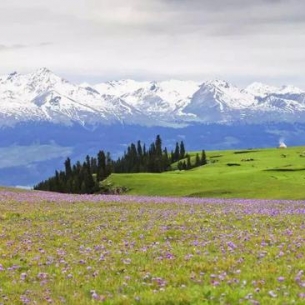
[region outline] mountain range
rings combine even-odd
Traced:
[[[212,123],[229,124],[236,123],[259,124],[269,122],[304,122],[305,116],[305,91],[292,86],[284,86],[279,88],[258,83],[254,83],[243,89],[237,87],[223,80],[214,80],[201,83],[190,81],[183,81],[173,80],[157,82],[126,80],[113,81],[92,85],[86,83],[78,85],[72,83],[56,75],[45,67],[29,74],[19,74],[15,72],[5,76],[0,77],[0,126],[14,126],[19,123],[30,122],[46,122],[64,125],[78,124],[82,126],[89,126],[118,124],[148,126],[182,127],[196,123]]]
[[[139,140],[147,144],[153,142],[157,134],[161,135],[164,146],[173,150],[176,142],[183,140],[187,150],[239,149],[277,146],[280,139],[284,138],[288,145],[304,145],[305,133],[305,91],[292,86],[277,87],[256,83],[242,89],[222,80],[215,80],[202,82],[170,80],[161,82],[126,80],[112,81],[91,85],[86,83],[74,84],[56,75],[45,67],[29,74],[13,73],[0,77],[0,185],[21,185],[31,186],[54,174],[54,171],[62,169],[64,160],[69,156],[73,162],[84,159],[86,155],[95,156],[99,150],[109,151],[114,159],[122,155],[128,145]]]

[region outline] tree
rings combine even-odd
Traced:
[[[90,161],[91,165],[91,171],[94,173],[98,172],[97,171],[97,159],[93,157],[92,156]]]
[[[142,158],[143,154],[143,150],[141,145],[141,141],[138,141],[137,144],[137,153],[140,158]]]
[[[178,141],[176,144],[174,155],[174,162],[175,162],[179,161],[180,155],[180,151]]]
[[[106,174],[106,157],[104,151],[99,151],[97,157],[97,168],[96,179],[97,181],[101,181],[105,179],[107,177]]]
[[[185,158],[185,147],[183,141],[181,141],[180,146],[180,157],[178,158],[183,159]]]
[[[182,161],[179,161],[177,167],[180,172],[183,168],[183,164]]]
[[[166,146],[163,152],[163,169],[164,171],[169,170],[170,166],[170,162]]]
[[[83,165],[83,180],[84,184],[83,189],[85,192],[86,193],[91,193],[93,192],[95,188],[95,184],[92,173],[90,167],[86,161]]]
[[[65,169],[65,173],[67,177],[70,177],[72,174],[71,161],[69,157],[68,157],[64,163]]]
[[[171,163],[174,163],[175,161],[175,156],[173,151],[172,150],[170,155],[171,161]]]
[[[189,155],[188,154],[187,159],[186,169],[188,169],[188,170],[192,168],[191,161],[191,159]]]
[[[105,173],[106,177],[105,178],[109,176],[112,172],[112,160],[109,152],[107,152],[106,157],[106,164]]]
[[[160,173],[164,171],[163,157],[162,150],[162,143],[161,139],[159,135],[157,135],[155,143],[155,155],[153,159],[154,159],[154,163],[155,163],[154,167],[154,171]]]
[[[203,165],[207,164],[207,162],[205,150],[202,150],[201,155],[201,165]]]
[[[201,161],[198,153],[197,152],[195,162],[195,166],[198,167],[201,165]]]

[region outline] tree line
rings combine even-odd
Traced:
[[[64,163],[64,170],[60,171],[55,171],[55,175],[37,184],[33,189],[37,190],[54,191],[64,193],[69,193],[88,194],[102,192],[100,186],[100,182],[107,178],[112,173],[136,173],[143,172],[160,173],[171,170],[171,163],[178,162],[178,170],[186,170],[198,166],[206,164],[206,157],[203,149],[201,157],[197,153],[195,162],[191,163],[191,158],[186,152],[183,141],[176,143],[175,149],[169,153],[166,147],[162,148],[162,141],[160,136],[158,135],[155,140],[148,148],[139,141],[136,144],[132,143],[124,153],[124,155],[116,160],[112,160],[110,153],[105,153],[103,150],[99,151],[96,157],[92,157],[86,156],[84,163],[77,161],[73,166],[69,157]]]
[[[170,152],[169,155],[167,148],[162,149],[162,141],[159,135],[156,138],[155,142],[151,143],[148,149],[139,140],[136,145],[133,143],[128,147],[123,156],[113,163],[113,171],[117,173],[134,173],[143,172],[160,173],[166,171],[171,170],[171,164],[185,158],[185,149],[183,141],[180,142],[180,145],[177,141],[175,150]]]
[[[51,191],[63,193],[90,194],[99,192],[99,182],[107,178],[112,172],[112,161],[109,153],[106,154],[104,151],[99,151],[96,157],[90,157],[87,155],[84,162],[82,163],[78,161],[73,165],[71,165],[71,161],[68,157],[64,163],[64,171],[55,171],[55,175],[37,184],[33,189],[38,190]]]

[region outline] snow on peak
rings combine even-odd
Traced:
[[[83,88],[92,87],[92,85],[87,82],[83,82],[80,84],[78,85]]]
[[[37,69],[35,73],[38,74],[53,74],[53,72],[49,69],[45,67],[41,67],[43,68],[39,68],[38,71]]]
[[[267,85],[259,82],[254,82],[245,88],[244,91],[249,93],[255,96],[263,98],[272,93],[278,92],[279,90],[279,88],[272,86]]]
[[[160,112],[165,113],[174,111],[178,108],[188,103],[192,96],[199,88],[199,83],[188,81],[171,80],[158,82],[154,81],[136,81],[128,79],[126,80],[114,81],[98,84],[92,87],[95,89],[102,95],[109,95],[124,100],[125,102],[133,107],[140,107],[142,111],[153,113]]]
[[[212,99],[223,105],[222,107],[228,107],[234,109],[239,108],[243,108],[248,107],[256,103],[255,102],[254,98],[246,92],[244,92],[237,87],[223,80],[215,79],[217,80],[213,80],[205,82],[201,85],[200,89],[202,93],[205,92],[205,95],[201,94],[202,97],[209,96],[210,101]]]
[[[300,94],[305,93],[304,91],[299,88],[296,87],[291,85],[285,85],[280,88],[280,93],[283,94]]]
[[[15,71],[16,72],[13,72],[7,75],[3,76],[0,77],[0,83],[3,83],[8,81],[11,82],[18,77],[19,74]]]
[[[67,83],[67,81],[53,73],[52,71],[46,68],[42,68],[35,71],[35,72],[28,75],[29,79],[29,81],[41,82],[45,82],[50,84],[63,83]]]
[[[271,95],[277,95],[296,94],[300,94],[304,93],[304,91],[294,86],[290,85],[285,85],[279,88],[280,87],[271,86],[258,82],[254,82],[245,88],[244,91],[245,91],[257,97],[265,98],[266,96]]]
[[[92,87],[97,90],[100,94],[105,95],[112,95],[118,97],[119,97],[125,94],[129,94],[149,85],[149,82],[140,82],[128,79],[124,79],[126,80],[121,80],[111,81],[104,83],[97,84],[93,86]]]
[[[204,85],[208,86],[212,86],[222,88],[227,88],[232,87],[234,86],[225,81],[220,79],[213,79],[215,80],[210,80],[206,82],[204,82]]]

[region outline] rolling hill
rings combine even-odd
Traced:
[[[160,174],[149,174],[145,173],[135,174],[112,174],[108,179],[104,181],[104,185],[111,187],[123,186],[128,189],[127,194],[158,196],[183,196],[206,197],[241,198],[295,199],[305,199],[305,147],[293,147],[285,149],[272,148],[266,149],[232,150],[228,151],[207,151],[208,164],[188,171],[179,171],[177,170]]]

